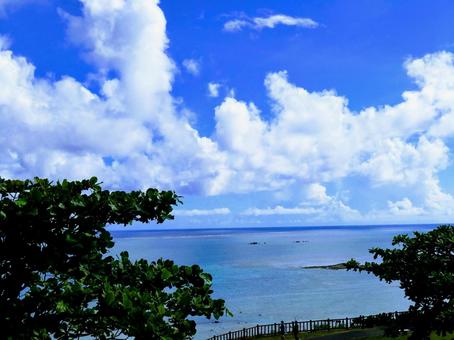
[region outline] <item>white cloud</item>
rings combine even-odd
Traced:
[[[183,216],[187,217],[200,216],[206,216],[223,215],[227,215],[231,213],[230,209],[228,208],[215,208],[213,209],[203,209],[181,210],[176,210],[173,212],[175,216]]]
[[[228,32],[233,32],[242,30],[242,28],[249,26],[250,26],[250,22],[240,19],[233,19],[235,20],[230,20],[224,23],[224,30]]]
[[[315,221],[335,221],[339,222],[344,221],[364,221],[364,219],[360,212],[346,205],[342,201],[334,200],[330,204],[322,205],[317,204],[313,206],[303,205],[292,207],[286,207],[279,205],[273,207],[261,208],[249,208],[242,212],[242,215],[251,216],[263,216],[286,215],[301,215],[306,217],[306,221],[314,222]]]
[[[389,201],[388,202],[388,206],[391,213],[395,215],[399,215],[416,216],[424,214],[424,209],[417,207],[414,206],[412,202],[407,198],[395,202]]]
[[[219,90],[221,86],[221,84],[212,82],[209,82],[208,85],[208,95],[211,97],[215,98],[219,96]]]
[[[298,206],[290,207],[284,207],[280,205],[264,208],[248,208],[241,214],[249,216],[262,216],[285,215],[299,215],[304,216],[304,221],[313,223],[318,221],[323,222],[333,221],[337,222],[346,221],[360,221],[364,219],[360,212],[346,205],[343,201],[328,195],[325,187],[319,183],[313,183],[306,186],[303,190],[305,194],[304,200]]]
[[[331,201],[332,197],[328,196],[326,191],[326,187],[318,183],[313,183],[308,186],[306,193],[306,197],[309,201],[321,204],[325,204]]]
[[[448,161],[448,149],[444,143],[438,139],[430,141],[424,136],[421,136],[416,145],[407,143],[398,138],[388,139],[377,145],[376,149],[369,159],[358,166],[360,172],[369,176],[378,184],[387,183],[395,183],[403,185],[413,185],[419,183],[424,179],[432,178],[433,173],[446,168]]]
[[[400,190],[407,190],[421,199],[426,198],[426,206],[440,206],[437,201],[450,202],[452,198],[449,194],[443,193],[436,178],[436,174],[447,167],[449,160],[449,150],[442,137],[434,134],[432,127],[437,126],[454,108],[452,97],[454,93],[454,68],[452,64],[452,55],[443,52],[405,63],[409,74],[416,78],[419,90],[405,92],[401,104],[379,108],[369,107],[358,113],[351,112],[348,108],[346,99],[337,95],[334,91],[309,92],[290,83],[285,72],[268,74],[265,82],[270,97],[274,102],[274,119],[269,122],[263,120],[254,104],[227,98],[216,110],[216,138],[222,150],[227,151],[232,181],[238,190],[250,191],[254,188],[271,190],[284,187],[292,183],[303,182],[334,181],[350,176],[365,175],[377,186],[397,184]],[[440,84],[436,82],[439,73],[445,75]],[[449,204],[443,203],[444,208]]]
[[[211,137],[203,137],[191,125],[184,108],[179,107],[171,94],[175,65],[166,53],[168,42],[165,30],[165,18],[156,1],[140,0],[84,0],[82,17],[64,16],[68,22],[70,39],[83,47],[86,59],[98,67],[102,92],[96,93],[69,76],[56,80],[36,77],[33,65],[23,57],[17,57],[0,38],[0,177],[24,177],[79,178],[95,175],[112,187],[139,188],[154,186],[173,189],[181,193],[215,194],[283,190],[290,187],[304,188],[306,195],[303,202],[286,207],[282,205],[249,211],[253,214],[303,214],[312,211],[324,216],[341,216],[353,219],[360,214],[335,195],[330,196],[322,184],[339,182],[348,177],[361,176],[378,188],[388,186],[398,189],[406,199],[388,204],[391,212],[424,210],[428,214],[454,214],[454,197],[442,190],[437,174],[449,165],[449,148],[447,142],[454,132],[452,121],[454,113],[454,76],[453,53],[442,52],[407,61],[405,65],[408,75],[417,83],[417,89],[403,93],[401,102],[393,106],[369,107],[354,113],[348,108],[348,100],[332,91],[311,92],[290,82],[285,71],[267,74],[265,85],[272,107],[272,119],[265,121],[259,108],[253,103],[236,99],[232,92],[214,111],[216,125]]]
[[[309,18],[305,18],[293,17],[286,15],[279,14],[275,15],[272,15],[268,17],[261,17],[253,18],[253,23],[254,21],[256,29],[267,28],[273,28],[277,26],[277,25],[296,26],[307,28],[314,28],[318,27],[318,23],[313,20]]]
[[[193,59],[187,59],[183,60],[182,64],[187,72],[195,76],[199,75],[200,71],[200,64],[197,60]]]
[[[243,28],[248,27],[256,30],[260,30],[264,28],[274,28],[279,25],[290,26],[294,26],[308,28],[315,28],[319,26],[319,24],[313,20],[309,18],[294,17],[282,14],[277,14],[266,17],[260,17],[236,19],[230,20],[224,23],[224,30],[228,32],[232,32],[241,31]]]
[[[7,177],[24,177],[43,176],[55,178],[77,178],[96,175],[112,187],[132,188],[154,186],[177,189],[181,192],[198,192],[209,193],[215,182],[224,175],[223,157],[214,141],[200,136],[191,126],[183,114],[179,113],[170,94],[175,66],[166,54],[168,41],[165,32],[165,18],[156,1],[141,0],[135,1],[84,0],[82,17],[74,17],[64,14],[69,26],[70,39],[84,47],[87,60],[99,66],[102,91],[99,96],[69,76],[56,81],[38,78],[34,74],[34,66],[22,57],[18,57],[4,47],[0,54],[0,126],[1,158],[0,175]],[[115,70],[119,77],[110,79],[106,78],[109,70]]]
[[[424,199],[424,203],[427,208],[431,211],[440,214],[444,214],[450,216],[454,215],[454,197],[451,195],[442,191],[439,182],[437,178],[429,178],[424,182],[420,184],[425,194]]]
[[[244,211],[243,215],[261,216],[276,215],[310,215],[315,214],[320,212],[320,210],[312,208],[304,207],[296,207],[288,208],[278,205],[279,206],[265,208],[261,209],[257,208],[250,208]]]

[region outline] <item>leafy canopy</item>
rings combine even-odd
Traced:
[[[220,317],[226,312],[223,299],[212,299],[211,277],[198,266],[179,266],[168,260],[160,259],[152,263],[142,259],[132,263],[126,251],[116,258],[107,255],[114,243],[110,234],[105,228],[106,224],[129,224],[135,221],[145,222],[154,221],[160,223],[172,218],[172,206],[179,204],[179,197],[174,192],[153,190],[127,192],[102,190],[95,177],[89,180],[53,182],[37,178],[25,181],[0,179],[0,326],[2,337],[16,339],[59,339],[76,338],[87,335],[100,339],[122,338],[133,336],[137,339],[182,339],[195,335],[195,324],[191,316]]]
[[[369,251],[375,259],[379,258],[381,262],[368,262],[361,264],[354,260],[349,261],[346,266],[350,269],[369,272],[390,283],[394,281],[400,281],[400,287],[404,290],[405,294],[413,303],[409,311],[411,326],[414,330],[413,339],[428,339],[431,331],[437,331],[438,335],[454,331],[454,226],[444,225],[426,233],[415,232],[413,237],[406,235],[398,235],[394,237],[392,244],[396,248],[388,249],[374,248]]]

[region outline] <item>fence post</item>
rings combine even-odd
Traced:
[[[346,321],[346,329],[349,329],[349,319],[347,316]]]
[[[257,332],[256,331],[257,335],[260,335],[259,330],[259,325],[256,326]]]
[[[328,317],[327,321],[328,325],[328,332],[330,329],[330,320]]]
[[[311,333],[313,331],[312,326],[312,320],[309,321],[310,326],[309,329]]]

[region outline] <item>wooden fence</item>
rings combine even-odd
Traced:
[[[258,336],[292,334],[296,326],[298,332],[328,331],[335,329],[346,329],[371,327],[375,325],[381,325],[390,320],[396,320],[399,316],[408,312],[394,312],[392,313],[384,313],[366,316],[361,316],[353,318],[333,319],[317,320],[285,322],[271,324],[259,325],[235,331],[232,331],[224,334],[211,337],[207,340],[231,340],[252,338]]]

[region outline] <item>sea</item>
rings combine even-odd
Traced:
[[[213,276],[213,297],[224,299],[229,310],[233,313],[232,317],[223,317],[219,320],[197,318],[197,333],[194,339],[206,339],[214,335],[257,325],[286,321],[352,317],[380,313],[406,310],[410,304],[397,282],[387,283],[370,274],[341,270],[319,269],[305,269],[306,266],[321,266],[341,263],[353,258],[361,262],[374,259],[368,250],[373,247],[383,247],[390,248],[393,236],[399,234],[410,234],[414,231],[429,231],[437,225],[383,225],[377,226],[281,227],[210,229],[146,230],[130,230],[112,231],[115,243],[114,254],[124,250],[128,251],[132,259],[144,258],[151,261],[161,258],[170,259],[181,265],[197,264]]]

